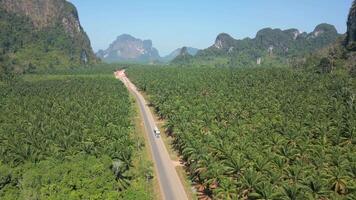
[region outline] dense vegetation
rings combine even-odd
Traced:
[[[193,55],[192,55],[188,52],[188,48],[186,47],[182,47],[180,50],[179,54],[171,61],[171,64],[180,65],[184,65],[190,61],[192,58],[193,60]]]
[[[62,67],[80,64],[80,58],[75,57],[76,55],[81,54],[76,52],[73,41],[71,39],[64,31],[62,26],[53,27],[42,30],[36,30],[28,18],[6,12],[0,8],[0,47],[1,51],[0,54],[4,54],[11,58],[11,63],[17,72],[20,72],[30,70],[47,68]],[[72,54],[73,57],[67,56]]]
[[[125,87],[116,80],[111,75],[37,75],[27,76],[12,85],[0,84],[0,199],[151,199],[147,178],[151,176],[150,168],[141,152],[144,143],[134,135],[134,129],[132,121],[133,111],[128,93]]]
[[[289,29],[285,30],[266,28],[257,32],[255,38],[247,38],[239,40],[234,39],[230,35],[223,33],[217,36],[215,44],[208,48],[200,51],[192,58],[187,59],[186,57],[175,59],[175,63],[196,66],[215,66],[219,67],[224,66],[241,66],[239,67],[253,66],[257,65],[257,59],[260,59],[262,65],[278,65],[285,65],[290,64],[295,58],[301,58],[310,53],[321,49],[335,42],[338,37],[340,36],[333,25],[325,24],[317,25],[312,33],[301,33],[296,29]]]
[[[6,55],[7,60],[6,65],[10,66],[15,73],[32,72],[45,69],[64,68],[86,64],[93,64],[97,62],[90,46],[90,42],[81,26],[78,18],[78,14],[75,7],[65,0],[53,1],[41,1],[29,0],[16,2],[7,0],[2,0],[0,3],[0,57]],[[45,15],[46,9],[53,9]],[[1,70],[4,66],[0,66],[0,76]],[[36,12],[39,16],[33,16]],[[5,63],[0,60],[0,64]]]
[[[204,68],[129,68],[128,73],[131,80],[148,95],[158,115],[167,120],[165,127],[167,134],[173,137],[173,146],[181,155],[186,164],[186,168],[192,180],[196,185],[201,198],[230,199],[356,199],[356,106],[355,101],[356,81],[343,73],[319,74],[300,71],[284,68],[247,68],[243,69],[231,68],[212,69]]]

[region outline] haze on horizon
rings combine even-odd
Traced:
[[[88,1],[76,0],[69,0],[77,7],[82,25],[89,36],[94,50],[106,49],[113,40],[119,35],[126,33],[141,39],[152,39],[154,47],[158,49],[161,56],[167,55],[175,49],[184,46],[190,46],[202,49],[208,47],[212,44],[219,33],[224,32],[229,34],[238,40],[247,37],[254,37],[257,31],[266,27],[286,29],[291,28],[296,28],[302,31],[311,32],[319,23],[328,23],[334,25],[337,29],[339,33],[345,33],[346,29],[346,19],[352,0],[328,0],[327,4],[324,0],[304,0],[294,1],[276,0],[272,1],[264,0],[237,1],[232,0],[212,1],[207,2],[202,0],[197,0],[193,2],[188,0],[174,1],[157,0],[155,1],[146,1],[134,0],[128,1],[106,0],[105,2],[97,0]]]

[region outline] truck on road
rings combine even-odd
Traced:
[[[156,138],[159,138],[160,136],[160,131],[156,126],[153,131]]]

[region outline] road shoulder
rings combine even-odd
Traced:
[[[155,200],[163,200],[162,196],[160,195],[162,194],[160,189],[157,171],[155,167],[153,167],[154,163],[152,156],[150,152],[151,148],[146,132],[143,122],[142,116],[139,109],[139,106],[133,94],[131,93],[130,92],[130,96],[132,100],[134,111],[134,119],[135,131],[138,138],[142,138],[144,141],[144,154],[143,152],[144,158],[142,159],[148,160],[150,165],[152,165],[153,179],[151,180],[153,184],[151,185],[150,192],[154,194],[151,196],[153,196]]]

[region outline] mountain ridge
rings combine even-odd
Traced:
[[[99,50],[95,55],[104,61],[109,63],[120,62],[128,62],[151,63],[166,63],[171,61],[175,58],[180,54],[182,48],[178,48],[173,51],[169,54],[165,56],[161,57],[158,50],[155,48],[153,46],[152,40],[148,39],[144,40],[137,38],[129,34],[124,33],[118,36],[109,46],[106,50]],[[189,54],[196,55],[199,49],[191,47],[186,47]]]
[[[258,64],[266,60],[271,60],[271,59],[282,61],[292,57],[298,57],[322,48],[335,42],[338,37],[341,36],[333,25],[323,23],[316,26],[312,32],[308,33],[299,31],[298,29],[292,28],[283,30],[278,28],[273,29],[269,27],[259,30],[253,38],[236,39],[226,33],[222,33],[217,36],[214,43],[209,47],[198,52],[196,56],[189,61],[193,62],[197,62],[205,64],[226,65],[247,66]]]

